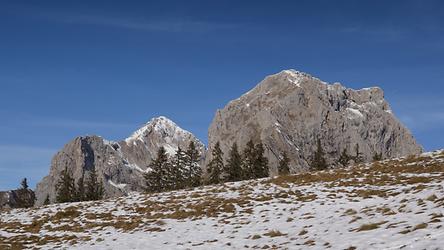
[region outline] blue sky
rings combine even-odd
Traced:
[[[60,1],[14,1],[0,1],[0,190],[15,188],[23,177],[29,177],[32,188],[49,170],[50,160],[54,153],[75,136],[96,133],[114,141],[122,139],[154,116],[165,115],[206,142],[207,130],[216,110],[253,87],[267,75],[291,68],[307,72],[327,82],[339,81],[352,89],[378,85],[382,88],[395,113],[412,131],[419,142],[428,150],[443,148],[444,118],[444,3],[440,1],[220,1]]]

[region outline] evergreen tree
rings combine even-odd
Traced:
[[[200,166],[199,165],[199,160],[200,156],[199,152],[196,147],[194,141],[190,141],[190,143],[186,152],[188,162],[189,172],[187,180],[188,178],[188,185],[192,187],[196,187],[200,185],[201,185],[202,177],[202,170]]]
[[[278,174],[281,175],[288,175],[290,172],[289,166],[290,160],[288,157],[286,152],[284,152],[280,160],[279,161],[278,170]]]
[[[256,145],[255,150],[255,159],[253,167],[254,175],[253,177],[257,178],[261,178],[268,177],[269,175],[268,159],[264,156],[264,149],[263,144],[260,142]]]
[[[210,162],[208,166],[208,183],[211,184],[217,184],[221,182],[222,172],[224,168],[223,155],[223,153],[220,147],[220,143],[218,142],[217,141],[212,152],[212,159]]]
[[[165,168],[167,167],[168,161],[168,157],[167,155],[164,147],[160,147],[157,153],[157,157],[154,160],[150,165],[151,171],[145,174],[146,186],[146,191],[149,192],[159,192],[164,190]]]
[[[350,157],[347,153],[346,148],[344,148],[339,158],[338,162],[343,166],[347,166],[351,158]]]
[[[82,171],[82,175],[77,182],[76,196],[76,200],[79,201],[85,201],[86,199],[85,187],[84,178],[84,174]]]
[[[375,154],[373,156],[373,161],[381,161],[382,159],[382,152],[380,153],[375,152]]]
[[[355,163],[362,163],[364,160],[362,152],[360,152],[359,148],[359,144],[356,144],[355,149],[355,155],[353,159],[354,159]]]
[[[33,191],[29,189],[29,187],[27,183],[27,178],[23,178],[21,182],[21,187],[17,190],[15,190],[16,194],[15,197],[16,203],[16,207],[19,208],[28,208],[34,206],[35,199],[35,195]]]
[[[185,152],[179,147],[178,146],[178,150],[177,150],[174,158],[174,162],[171,164],[172,166],[171,176],[172,180],[172,189],[181,189],[185,187],[186,185],[186,176],[188,172],[186,165],[187,161],[187,156]]]
[[[242,177],[242,158],[238,150],[238,146],[237,146],[236,142],[234,142],[229,152],[229,160],[228,158],[227,163],[225,166],[225,180],[228,181],[240,181]]]
[[[322,147],[321,145],[321,141],[322,140],[318,139],[317,144],[317,149],[312,159],[311,166],[310,166],[312,170],[318,171],[327,169],[327,164],[324,156],[324,152]]]
[[[44,205],[49,205],[50,203],[49,195],[47,195],[43,204]]]
[[[28,184],[27,183],[27,178],[23,178],[25,179],[22,179],[21,184],[21,189],[25,190],[29,188]]]
[[[104,191],[102,182],[99,181],[96,172],[94,168],[92,171],[91,169],[90,175],[86,182],[86,189],[85,200],[99,200],[103,198],[103,193]]]
[[[257,153],[255,147],[255,146],[252,140],[249,140],[247,143],[245,148],[243,152],[242,163],[242,179],[246,180],[247,179],[251,179],[255,177],[255,165],[257,157]]]
[[[59,181],[56,185],[56,194],[57,192],[56,198],[56,202],[59,203],[71,202],[74,200],[75,196],[75,189],[74,180],[72,177],[70,172],[69,172],[67,167],[65,167],[65,169],[61,172]]]

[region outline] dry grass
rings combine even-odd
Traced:
[[[360,227],[356,229],[357,232],[373,230],[379,228],[380,226],[381,225],[387,223],[387,221],[382,221],[382,222],[366,224],[361,225]]]
[[[278,230],[270,230],[270,231],[264,234],[264,236],[273,237],[275,237],[286,236],[287,234],[282,233]]]
[[[411,230],[414,231],[421,229],[427,228],[428,224],[426,223],[419,223],[421,224],[418,224]]]
[[[125,205],[125,199],[121,198],[116,199],[116,206],[125,206],[124,209],[131,212],[131,216],[116,216],[117,208],[103,213],[88,212],[86,205],[82,203],[33,219],[31,223],[8,222],[0,221],[0,229],[6,232],[21,234],[14,237],[0,237],[0,249],[19,249],[28,248],[33,244],[40,246],[63,243],[76,244],[82,241],[91,240],[86,237],[75,236],[75,233],[98,230],[107,227],[113,227],[123,232],[131,232],[139,229],[148,232],[160,232],[168,229],[164,220],[168,219],[183,220],[196,220],[206,218],[215,218],[222,224],[233,224],[237,229],[251,222],[231,220],[241,215],[249,215],[259,211],[258,207],[276,203],[296,204],[288,210],[292,214],[307,203],[320,199],[316,194],[307,192],[300,186],[323,184],[323,192],[328,194],[325,203],[344,198],[353,201],[378,197],[387,198],[399,195],[398,191],[392,186],[403,186],[405,193],[414,194],[430,187],[435,182],[444,180],[444,164],[428,157],[411,156],[403,159],[382,161],[367,165],[359,165],[342,169],[287,175],[259,181],[261,188],[276,191],[268,193],[253,194],[254,190],[250,185],[256,185],[256,181],[244,183],[237,187],[226,184],[211,187],[205,192],[195,189],[186,196],[186,191],[163,193],[160,202],[155,194],[146,195],[145,200],[134,205]],[[411,208],[410,204],[418,205],[422,210],[416,213],[425,213],[428,207],[444,207],[444,198],[433,194],[426,198],[418,199],[412,198],[400,200],[400,205],[363,208],[360,212],[348,208],[341,216],[351,216],[350,223],[355,223],[363,217],[378,215],[390,216],[398,213],[409,213]],[[406,228],[398,233],[405,234],[428,227],[433,223],[441,222],[442,213],[429,214],[430,221]],[[351,231],[362,232],[380,228],[386,221],[375,223],[363,224]],[[272,207],[259,212],[263,222],[270,221],[269,214],[274,212]],[[277,230],[265,232],[264,236],[277,237],[287,235]],[[39,237],[43,229],[56,233],[64,232],[60,235]],[[224,198],[219,194],[235,192],[237,198]],[[282,219],[288,222],[294,221],[294,217],[284,217],[286,213],[280,213]],[[313,219],[315,214],[304,214],[298,219]],[[384,228],[395,228],[403,222],[390,223]],[[313,240],[309,240],[302,244],[309,246],[316,245]],[[301,237],[309,232],[304,229],[298,233]],[[260,239],[261,235],[256,234],[249,237],[253,239]],[[100,202],[87,204],[89,206],[100,206]],[[6,214],[11,211],[1,211]],[[444,152],[440,158],[444,159]]]

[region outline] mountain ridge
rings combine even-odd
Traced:
[[[211,158],[211,152],[216,141],[220,141],[222,150],[226,156],[232,143],[236,142],[242,150],[248,140],[252,139],[255,143],[263,142],[266,156],[269,160],[272,176],[277,173],[277,165],[284,152],[288,154],[292,173],[309,169],[311,155],[315,150],[317,138],[321,141],[325,150],[328,164],[333,167],[338,166],[336,162],[340,152],[344,149],[352,156],[356,146],[361,150],[363,161],[370,161],[373,154],[380,154],[384,159],[423,152],[421,146],[417,144],[409,130],[402,125],[393,114],[381,88],[375,87],[354,90],[337,83],[330,84],[306,73],[294,70],[284,70],[275,74],[268,76],[249,91],[217,110],[208,130],[208,148],[190,132],[183,129],[165,116],[154,117],[126,138],[118,142],[110,141],[98,136],[77,137],[66,145],[52,160],[50,174],[39,183],[36,190],[37,205],[41,205],[48,194],[53,202],[55,195],[55,184],[59,174],[65,167],[69,167],[77,181],[85,172],[90,172],[98,166],[100,179],[105,183],[105,192],[108,197],[124,195],[131,191],[142,191],[145,184],[143,174],[147,173],[149,165],[160,147],[164,147],[171,158],[180,146],[183,150],[190,141],[194,141],[201,156],[200,165],[204,170]]]

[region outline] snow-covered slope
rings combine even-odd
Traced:
[[[0,213],[0,250],[11,246],[48,249],[56,247],[65,247],[75,249],[239,249],[244,248],[309,249],[441,249],[444,245],[444,150],[418,156],[403,158],[315,173],[309,173],[233,183],[150,195],[137,193],[124,197],[102,201],[52,205],[34,209],[18,209]]]

